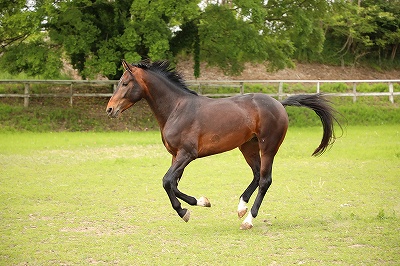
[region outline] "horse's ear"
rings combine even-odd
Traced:
[[[123,66],[125,70],[129,72],[133,75],[133,66],[128,63],[123,59],[121,61]]]

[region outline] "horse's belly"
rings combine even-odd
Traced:
[[[202,111],[202,116],[197,117],[197,125],[199,129],[198,153],[200,157],[219,153],[231,150],[241,145],[253,137],[254,135],[257,122],[258,113],[248,105],[246,109],[234,102],[225,100],[226,101],[216,101],[211,104],[206,106]]]
[[[251,139],[255,135],[247,128],[238,128],[237,130],[229,131],[230,132],[224,131],[212,133],[207,133],[200,137],[198,144],[198,156],[201,157],[224,152],[234,149]]]

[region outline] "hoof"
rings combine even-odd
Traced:
[[[239,202],[237,211],[239,219],[240,218],[241,218],[247,213],[248,207],[245,205],[247,204],[243,199],[242,197],[241,197]]]
[[[211,207],[211,203],[209,201],[206,197],[200,197],[197,201],[197,206],[207,207]]]
[[[254,226],[252,224],[245,222],[241,224],[240,229],[243,230],[247,230],[252,228]]]
[[[246,214],[248,209],[246,208],[242,210],[238,210],[238,217],[241,218]]]
[[[186,209],[186,213],[185,214],[182,218],[185,222],[188,222],[190,218],[190,211]]]

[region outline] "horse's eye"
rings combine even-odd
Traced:
[[[127,86],[129,84],[127,82],[123,82],[122,84],[123,86]]]

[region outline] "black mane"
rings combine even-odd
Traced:
[[[132,65],[134,66],[143,69],[149,70],[156,73],[160,74],[166,78],[179,87],[179,88],[188,92],[195,95],[199,95],[194,91],[190,90],[185,83],[184,79],[183,78],[180,73],[175,70],[170,64],[171,63],[165,60],[163,61],[157,61],[152,63],[146,60]]]

